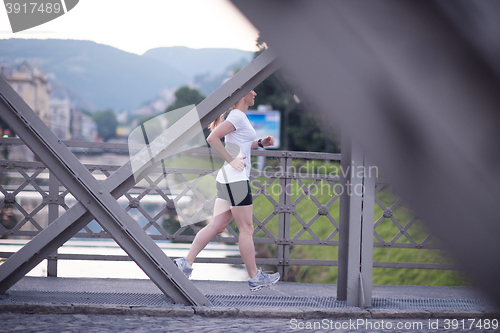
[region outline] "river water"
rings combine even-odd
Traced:
[[[132,261],[108,261],[86,260],[58,260],[58,277],[112,278],[148,279],[147,275]],[[248,277],[243,265],[195,263],[191,279],[196,280],[241,281],[245,281]],[[88,254],[111,255],[127,255],[113,240],[85,240],[71,239],[59,249],[58,254]],[[199,257],[210,258],[215,258],[239,255],[238,247],[234,245],[210,244],[200,253]],[[156,242],[169,257],[181,257],[187,254],[189,244],[161,242]],[[17,252],[28,240],[8,239],[0,239],[0,252]],[[26,276],[47,276],[47,263],[45,259]]]

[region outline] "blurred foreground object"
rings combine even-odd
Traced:
[[[500,304],[500,241],[500,206],[498,202],[500,195],[500,113],[500,79],[500,47],[497,41],[500,33],[500,2],[491,1],[417,2],[383,1],[252,1],[232,0],[258,29],[269,47],[278,53],[285,69],[303,92],[327,117],[329,122],[353,138],[380,168],[384,174],[473,279],[491,298]]]

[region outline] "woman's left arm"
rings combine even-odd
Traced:
[[[275,143],[275,141],[273,137],[271,136],[267,136],[267,137],[260,139],[262,140],[261,142],[264,147],[266,147],[273,146]],[[252,143],[251,148],[253,149],[261,147],[258,144],[258,140],[256,140]]]

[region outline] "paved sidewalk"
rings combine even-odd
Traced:
[[[196,315],[189,317],[167,317],[99,315],[71,314],[24,314],[0,313],[1,332],[28,332],[45,333],[64,332],[99,333],[103,332],[122,333],[190,332],[239,333],[243,332],[248,333],[261,332],[265,333],[302,332],[415,332],[423,333],[454,332],[498,332],[498,324],[487,320],[473,322],[464,320],[464,327],[460,326],[462,322],[458,321],[456,323],[448,322],[444,319],[361,319],[354,320],[344,319],[314,319],[258,318],[243,318],[239,317],[227,318],[209,318]],[[471,323],[476,325],[470,327]]]

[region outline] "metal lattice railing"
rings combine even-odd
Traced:
[[[291,265],[325,266],[337,266],[337,260],[330,258],[306,258],[291,254],[292,248],[303,246],[338,246],[339,224],[340,177],[340,154],[274,151],[254,151],[254,163],[263,156],[267,159],[260,171],[253,169],[250,180],[254,199],[254,240],[256,246],[265,245],[269,251],[267,258],[258,257],[257,264],[277,266],[286,280]],[[208,220],[215,198],[215,170],[195,161],[207,160],[203,153],[195,150],[189,167],[175,167],[165,164],[142,180],[118,200],[121,205],[154,240],[191,242],[195,235]],[[2,222],[0,226],[0,238],[32,238],[76,202],[72,195],[62,186],[42,163],[35,161],[18,161],[6,159],[0,161],[0,209],[2,213]],[[374,248],[388,248],[441,249],[430,233],[383,179],[378,177],[375,190]],[[87,152],[82,156],[96,156],[96,162],[102,157],[101,153],[121,148],[122,157],[127,148],[127,144],[114,144],[65,142],[76,152]],[[455,269],[451,264],[374,262],[375,267]],[[78,238],[110,238],[96,221],[92,221],[74,236]],[[100,182],[110,176],[120,165],[85,164],[88,169]],[[237,243],[238,231],[234,220],[222,234],[214,238],[214,242]],[[128,260],[127,257],[74,254],[60,254],[59,259]],[[197,262],[242,264],[241,258],[198,258]],[[6,152],[11,147],[23,147],[20,139],[0,139],[0,148]],[[175,178],[175,185],[169,184],[167,175]],[[0,252],[0,257],[9,257],[12,253]],[[327,166],[316,161],[330,161]]]

